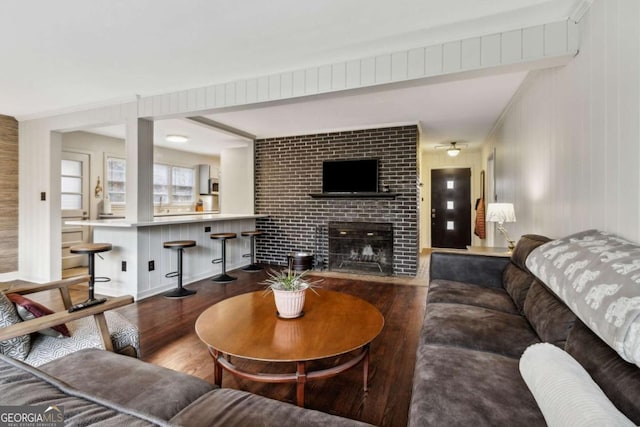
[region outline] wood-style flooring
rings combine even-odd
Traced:
[[[406,426],[409,406],[418,335],[424,314],[426,295],[426,287],[330,277],[325,277],[321,287],[354,295],[368,301],[379,309],[386,320],[382,333],[372,342],[369,390],[365,393],[362,388],[362,365],[328,379],[308,382],[306,390],[306,407],[382,426]],[[221,300],[243,293],[265,289],[259,282],[265,278],[265,272],[250,273],[234,270],[231,274],[239,277],[237,281],[226,284],[218,284],[206,279],[186,287],[197,291],[196,295],[183,299],[167,299],[161,296],[152,297],[118,310],[140,328],[142,359],[146,361],[199,377],[213,383],[213,364],[206,347],[198,338],[194,329],[195,320],[203,310]],[[295,384],[266,384],[240,379],[224,372],[222,386],[239,389],[291,403],[295,403]],[[256,364],[234,358],[234,362],[246,369],[257,368],[270,372],[290,372],[296,368],[293,364]],[[322,361],[323,365],[334,363],[336,359]]]
[[[325,273],[314,274],[324,279],[321,287],[357,296],[378,307],[385,319],[385,325],[380,335],[371,344],[369,390],[365,393],[362,388],[362,365],[328,379],[307,382],[305,401],[306,407],[380,426],[406,426],[411,394],[413,372],[419,331],[422,324],[426,302],[428,261],[428,256],[422,256],[417,278],[378,277]],[[197,337],[194,327],[196,319],[206,308],[224,299],[240,294],[265,289],[261,282],[266,276],[266,272],[251,273],[236,270],[229,272],[239,280],[226,284],[219,284],[206,279],[186,287],[197,291],[196,295],[183,299],[168,299],[161,296],[151,297],[117,310],[138,326],[141,338],[141,358],[146,361],[199,377],[213,383],[213,363],[205,345]],[[222,386],[237,389],[295,404],[295,384],[266,384],[240,379],[224,372]],[[259,369],[265,372],[295,372],[295,364],[260,364],[234,358],[234,363],[245,369]],[[33,298],[55,310],[64,309],[57,293],[33,294]],[[72,287],[72,298],[76,303],[86,298],[86,286],[79,285]],[[333,358],[310,365],[309,369],[317,369],[319,365],[328,366],[340,360]],[[18,282],[6,285],[19,286],[23,283]]]

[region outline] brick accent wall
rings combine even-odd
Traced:
[[[418,236],[418,186],[417,153],[418,133],[417,126],[407,126],[255,140],[255,167],[256,213],[270,215],[257,220],[257,228],[267,232],[256,241],[256,256],[259,262],[286,265],[288,254],[293,251],[310,251],[327,264],[327,226],[329,221],[389,222],[393,224],[394,238],[394,274],[415,276],[417,271],[419,247]],[[320,193],[322,189],[322,160],[358,159],[359,158],[379,158],[379,187],[389,186],[390,192],[397,193],[397,197],[390,199],[376,199],[338,198],[320,199],[312,198],[309,193]]]
[[[0,115],[0,273],[14,272],[18,270],[18,153],[18,121],[12,117]]]

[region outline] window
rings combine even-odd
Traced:
[[[194,186],[195,176],[193,168],[177,167],[172,167],[172,194],[171,203],[179,204],[194,203]]]
[[[122,158],[112,157],[108,156],[106,160],[106,193],[108,196],[110,201],[115,204],[124,204],[126,195],[125,191],[126,177],[126,160]]]
[[[169,204],[169,175],[170,167],[167,165],[158,164],[154,164],[153,183],[153,204]]]
[[[155,163],[153,170],[153,203],[156,205],[179,205],[192,204],[195,200],[195,172],[194,168],[175,166]],[[106,191],[112,203],[121,204],[125,204],[126,164],[126,159],[108,156],[106,162]]]
[[[154,164],[154,197],[153,195],[154,204],[160,204],[179,205],[190,204],[194,202],[195,186],[195,172],[193,168],[174,166],[162,164]]]
[[[61,165],[61,209],[82,209],[82,162],[73,160],[62,160]]]

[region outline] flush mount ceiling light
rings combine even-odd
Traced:
[[[458,144],[458,143],[454,141],[455,142],[450,142],[448,143],[435,146],[436,149],[446,149],[447,155],[451,157],[455,157],[459,155],[461,151],[461,147],[467,147],[467,144]]]
[[[458,156],[461,150],[461,149],[456,147],[456,142],[452,142],[450,148],[447,149],[447,152],[448,156],[453,157]]]
[[[166,136],[166,141],[176,143],[184,143],[188,141],[188,137],[181,135],[180,135],[171,134]]]

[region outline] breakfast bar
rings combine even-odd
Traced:
[[[109,219],[74,221],[67,221],[66,225],[90,226],[93,230],[93,242],[104,242],[111,243],[113,247],[112,251],[101,254],[103,259],[96,259],[96,275],[110,277],[110,282],[96,284],[95,292],[107,296],[133,295],[137,299],[141,299],[167,291],[176,287],[174,278],[165,278],[165,274],[175,270],[177,259],[176,252],[163,249],[163,242],[173,240],[196,240],[196,246],[185,251],[183,280],[185,285],[220,273],[220,264],[212,264],[211,260],[220,257],[220,246],[208,236],[213,233],[227,232],[236,233],[239,237],[227,243],[227,269],[231,270],[247,264],[247,259],[242,255],[249,252],[250,239],[239,238],[241,232],[255,229],[255,219],[266,216],[255,214],[193,214],[155,217],[149,221],[129,221],[125,219]],[[222,286],[213,282],[211,286]]]

